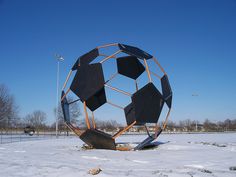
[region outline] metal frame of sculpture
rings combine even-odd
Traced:
[[[169,83],[168,76],[156,58],[140,49],[136,47],[117,43],[113,43],[97,47],[89,52],[78,58],[69,73],[63,86],[61,97],[61,104],[66,125],[88,145],[93,148],[102,149],[122,150],[122,148],[117,146],[115,139],[135,125],[144,125],[147,131],[148,137],[133,149],[138,150],[142,149],[158,137],[165,128],[170,114],[172,102],[172,91]],[[127,126],[123,128],[113,135],[108,134],[97,129],[93,112],[105,103],[107,103],[119,109],[123,109],[126,117]],[[69,105],[78,101],[82,101],[85,114],[85,120],[87,128],[86,130],[82,130],[79,128],[72,125],[70,121],[69,109]],[[120,74],[135,80],[136,92],[132,94],[107,84],[112,80],[119,74]],[[107,100],[105,91],[105,87],[125,95],[131,98],[131,103],[124,108]],[[102,64],[111,59],[116,59],[118,72],[114,74],[107,80],[104,79]],[[138,88],[137,79],[143,72],[146,72],[148,77],[149,83],[140,89]],[[159,68],[163,74],[163,77],[150,70],[148,65],[147,60],[153,60],[154,62]],[[157,124],[159,118],[164,104],[168,106],[168,111],[165,120],[161,126]],[[110,56],[100,53],[100,49],[112,47],[113,46],[119,47],[117,51]],[[157,77],[161,83],[161,92],[154,86],[151,75]],[[78,98],[78,99],[68,103],[66,96],[71,90]],[[146,125],[148,123],[155,123],[155,133],[151,135]],[[68,81],[73,71],[77,71],[70,87],[65,91]],[[100,62],[96,63],[91,63],[99,56],[105,57]],[[87,108],[91,109],[93,119],[89,120]],[[118,54],[123,52],[128,56],[117,57]],[[143,60],[144,65],[139,61]]]

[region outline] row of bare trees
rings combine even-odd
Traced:
[[[22,122],[24,127],[27,126],[29,126],[34,127],[36,132],[39,133],[39,131],[44,129],[45,130],[47,128],[46,121],[47,118],[46,113],[42,112],[44,111],[37,110],[35,111],[34,112],[29,114],[24,117],[23,122]]]
[[[207,119],[201,123],[201,122],[194,120],[187,119],[185,120],[179,121],[178,123],[171,121],[169,121],[167,126],[167,130],[172,131],[190,131],[188,132],[197,131],[203,131],[207,132],[212,131],[236,131],[236,119],[227,119],[223,121],[220,121],[214,122],[208,119]]]

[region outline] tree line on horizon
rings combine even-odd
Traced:
[[[224,119],[226,120],[214,122],[208,119],[206,119],[202,122],[195,120],[185,119],[187,120],[182,120],[176,123],[177,122],[170,121],[168,122],[166,130],[171,131],[190,132],[219,132],[232,131],[236,131],[236,119]]]
[[[22,118],[19,117],[18,112],[19,108],[16,104],[13,95],[11,95],[8,89],[4,84],[0,84],[0,129],[4,129],[6,130],[12,128],[17,129],[21,129],[27,126],[31,126],[35,128],[37,132],[42,131],[55,131],[55,122],[50,125],[47,124],[47,117],[46,113],[40,110],[36,110],[28,114]],[[169,131],[183,131],[187,132],[202,131],[236,131],[236,119],[227,119],[223,121],[213,122],[207,119],[201,123],[200,121],[194,120],[186,119],[188,120],[182,120],[178,122],[170,121],[168,122],[166,130]],[[84,130],[86,128],[86,124],[84,119],[80,119],[81,115],[78,103],[75,103],[70,106],[71,123],[77,125]],[[107,120],[109,121],[95,119],[97,127],[101,129],[108,131],[112,131],[118,129],[123,125],[114,120]],[[65,124],[61,107],[60,105],[57,110],[58,121],[58,125],[59,131],[69,131]],[[139,131],[143,131],[145,127],[137,127],[136,130]],[[68,101],[73,100],[69,96]],[[56,113],[56,109],[54,109],[54,113]]]

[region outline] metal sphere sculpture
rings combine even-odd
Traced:
[[[69,73],[64,84],[61,96],[61,104],[66,125],[88,145],[93,148],[102,149],[110,149],[114,150],[119,149],[115,141],[116,138],[135,125],[141,125],[146,127],[148,137],[135,147],[134,150],[138,150],[142,149],[158,137],[165,128],[166,127],[172,104],[172,92],[167,75],[156,58],[140,49],[136,47],[117,43],[113,43],[97,47],[78,58]],[[124,110],[127,126],[121,129],[113,135],[103,132],[97,128],[94,118],[94,111],[106,103],[118,108]],[[73,125],[70,120],[69,106],[77,101],[81,101],[83,104],[87,129],[83,130]],[[108,83],[119,74],[134,80],[136,88],[135,93],[129,93],[121,89],[112,86]],[[124,108],[107,100],[105,88],[107,88],[121,93],[131,98],[129,104],[124,107]],[[116,60],[117,68],[117,72],[112,75],[109,79],[105,80],[102,64],[109,60]],[[148,83],[139,89],[137,79],[146,71],[148,78]],[[158,126],[158,121],[164,105],[165,103],[168,108],[167,114],[162,125]],[[157,75],[157,74],[149,69],[148,60],[153,60],[156,66],[160,69],[162,76]],[[119,50],[109,56],[100,51],[111,47],[115,47]],[[78,98],[78,99],[69,103],[67,99],[67,94],[72,91]],[[160,92],[155,85],[151,76],[154,76],[160,80],[161,88]],[[146,126],[149,123],[154,123],[155,127],[155,132],[151,135]],[[74,70],[76,73],[69,88],[65,92],[64,90]],[[89,119],[87,107],[92,113],[92,120]],[[98,56],[103,58],[98,62],[94,62]]]

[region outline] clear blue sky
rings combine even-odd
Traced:
[[[20,115],[23,116],[36,109],[40,109],[46,112],[52,122],[53,114],[52,110],[55,105],[56,95],[56,62],[53,54],[58,53],[64,56],[65,60],[61,66],[61,84],[65,79],[66,75],[77,57],[99,45],[114,42],[118,42],[138,46],[157,57],[169,75],[174,95],[173,104],[172,120],[191,119],[203,120],[207,118],[213,120],[222,120],[228,118],[236,118],[236,78],[236,0],[167,0],[133,1],[121,0],[117,1],[103,0],[86,0],[82,1],[62,0],[57,1],[49,0],[33,1],[29,0],[15,1],[0,0],[0,83],[6,84],[14,95],[17,103],[20,107]],[[101,112],[98,116],[108,118],[110,114]],[[198,93],[199,97],[193,97],[192,93]]]

